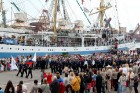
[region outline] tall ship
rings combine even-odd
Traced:
[[[43,2],[50,7],[45,8],[41,11],[39,12],[42,12],[38,18],[33,18],[29,20],[28,17],[29,15],[18,7],[15,2],[10,2],[13,6],[18,12],[14,14],[14,20],[11,21],[11,24],[8,24],[6,18],[6,10],[4,10],[3,4],[2,0],[0,0],[1,1],[1,5],[0,7],[2,15],[2,23],[0,29],[0,58],[8,58],[12,56],[15,57],[19,55],[33,55],[35,52],[37,56],[54,55],[56,55],[65,53],[70,54],[79,54],[84,55],[102,52],[109,52],[113,49],[115,51],[119,51],[123,50],[128,51],[132,48],[134,47],[135,40],[131,36],[124,33],[126,29],[125,27],[120,27],[118,19],[118,23],[117,28],[113,27],[112,23],[114,23],[111,21],[117,20],[114,17],[114,19],[109,16],[107,16],[107,12],[105,11],[109,11],[111,8],[115,8],[116,14],[114,15],[117,15],[117,3],[110,3],[116,1],[116,0],[111,1],[109,0],[97,0],[101,2],[98,3],[99,6],[95,9],[89,10],[83,6],[81,0],[47,0]],[[79,16],[84,15],[86,22],[80,19],[78,19],[74,21],[73,22],[71,17],[75,15],[74,13],[69,14],[70,8],[68,8],[68,6],[70,7],[69,2],[71,2],[76,3],[78,8],[81,10],[82,14],[77,15]],[[93,19],[97,21],[90,20],[89,16],[90,17],[97,17]],[[76,9],[72,12],[79,12],[76,7]],[[88,28],[85,24],[89,24]]]

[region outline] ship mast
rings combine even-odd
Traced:
[[[91,15],[99,13],[98,17],[99,15],[100,27],[103,27],[103,22],[104,18],[103,20],[105,13],[105,11],[110,8],[113,7],[108,5],[107,7],[104,3],[105,3],[105,0],[100,0],[100,4],[99,8],[96,9],[99,11],[89,14]]]
[[[6,12],[3,8],[3,2],[4,1],[0,0],[0,12],[2,12],[2,19],[4,28],[8,27],[7,26],[6,23]]]
[[[55,0],[54,13],[54,20],[53,18],[54,24],[54,29],[53,29],[56,36],[56,28],[57,16],[57,10],[58,6],[57,8],[58,4],[58,0]]]

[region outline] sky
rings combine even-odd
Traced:
[[[136,24],[140,23],[140,10],[139,12],[140,6],[140,0],[116,0],[117,2],[118,18],[119,18],[120,26],[125,27],[127,27],[127,30],[134,30],[136,26]],[[34,18],[37,18],[40,14],[41,16],[42,9],[48,9],[48,5],[45,2],[45,0],[3,0],[4,4],[4,8],[7,12],[7,22],[10,22],[11,19],[13,19],[13,13],[14,13],[18,12],[14,6],[9,3],[12,1],[21,9],[21,10],[26,12],[31,16]],[[85,25],[87,26],[89,25],[88,22],[83,14],[75,0],[65,0],[67,5],[68,12],[70,12],[69,14],[72,20],[72,21],[77,20],[83,20]],[[83,6],[90,10],[93,9],[94,12],[96,12],[95,8],[97,8],[98,3],[96,3],[100,0],[83,0],[85,1]],[[113,21],[117,22],[116,18],[116,14],[114,12],[114,10],[108,10],[109,15],[110,17],[113,13],[115,16],[112,17]],[[94,15],[92,16],[88,16],[90,14],[87,14],[87,15],[91,22],[92,23],[94,23],[97,18],[98,17]],[[82,0],[78,0],[81,5],[82,7],[81,1]],[[116,1],[114,0],[107,0],[110,1]],[[47,0],[49,1],[51,0]],[[11,11],[12,9],[12,13]]]

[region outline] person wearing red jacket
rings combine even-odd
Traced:
[[[59,93],[64,93],[65,91],[65,87],[63,82],[59,82],[59,87],[60,85],[59,89]]]
[[[53,73],[49,72],[47,74],[47,82],[48,84],[52,83],[52,74]]]

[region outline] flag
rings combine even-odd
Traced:
[[[33,58],[32,59],[33,62],[36,62],[36,53],[35,53]]]
[[[11,70],[18,70],[18,67],[16,66],[16,62],[14,58],[12,56],[11,58]]]
[[[82,0],[82,5],[84,2],[84,0]]]
[[[32,66],[33,62],[33,61],[30,60],[25,63],[29,66]]]

